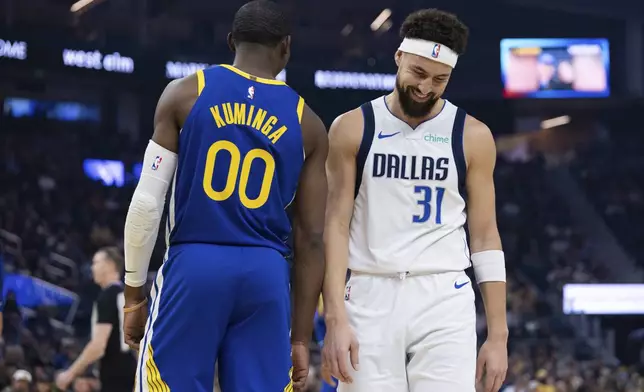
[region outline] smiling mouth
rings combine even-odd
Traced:
[[[412,90],[412,93],[415,98],[420,101],[426,101],[430,99],[430,94],[424,95],[421,94],[416,91]]]

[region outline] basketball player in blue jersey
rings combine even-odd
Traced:
[[[507,342],[505,262],[496,221],[493,173],[496,159],[495,143],[490,128],[442,97],[454,69],[467,44],[468,29],[455,15],[434,9],[416,11],[407,17],[400,29],[402,41],[394,56],[398,69],[394,91],[339,116],[331,126],[328,158],[329,198],[326,229],[327,270],[324,282],[325,319],[327,328],[323,352],[323,369],[340,379],[339,392],[427,392],[474,392],[478,381],[485,392],[497,392],[502,385],[507,367]],[[477,358],[476,318],[473,284],[464,270],[472,266],[484,300],[488,333]]]
[[[302,390],[306,381],[309,363],[308,345],[312,335],[314,314],[321,289],[324,268],[323,233],[327,185],[325,171],[328,142],[324,124],[295,91],[274,77],[285,67],[290,55],[290,27],[284,10],[272,1],[258,0],[245,4],[236,13],[228,42],[235,55],[233,66],[219,65],[170,83],[162,94],[156,110],[153,135],[145,153],[142,176],[132,199],[125,225],[126,286],[125,325],[126,341],[140,351],[135,391],[213,392],[216,361],[222,392],[254,392]],[[166,257],[153,285],[149,312],[143,288],[167,190],[170,189]],[[292,252],[287,242],[292,230],[285,209],[294,202],[293,234],[295,255],[294,276],[294,313],[290,320],[289,267],[284,257]]]

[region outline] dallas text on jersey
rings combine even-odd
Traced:
[[[374,153],[373,157],[372,176],[375,178],[381,177],[397,179],[414,180],[425,180],[444,181],[448,176],[450,158],[442,157],[437,159],[427,156],[422,157],[391,154]]]

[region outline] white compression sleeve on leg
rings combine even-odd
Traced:
[[[471,259],[474,270],[477,283],[490,282],[495,281],[502,282],[506,282],[506,273],[504,253],[502,250],[488,250],[486,251],[478,252],[471,255]]]
[[[177,155],[150,140],[144,156],[141,177],[134,193],[128,211],[125,224],[124,242],[125,264],[125,284],[134,287],[140,287],[146,283],[149,263],[157,237],[160,222],[163,211],[166,194],[174,175],[177,164]]]

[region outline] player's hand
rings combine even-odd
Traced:
[[[335,382],[331,379],[331,375],[343,383],[352,383],[353,381],[347,359],[349,356],[351,365],[355,371],[359,371],[359,345],[352,328],[347,321],[334,321],[327,323],[327,329],[322,352],[322,377],[330,386],[335,386]]]
[[[309,370],[309,348],[307,344],[302,342],[293,342],[291,354],[292,355],[293,371],[291,376],[294,391],[298,392],[306,390],[306,386]]]
[[[145,330],[145,327],[148,316],[148,307],[146,303],[141,306],[142,302],[141,300],[129,300],[126,298],[124,309],[133,309],[138,306],[134,311],[124,311],[124,315],[123,330],[125,343],[132,349],[138,352],[140,342],[143,338]]]
[[[62,391],[67,391],[69,387],[73,381],[74,377],[69,371],[64,371],[60,373],[59,373],[57,377],[56,376],[56,381],[55,383],[57,388]]]
[[[480,348],[477,361],[476,376],[476,382],[479,383],[484,379],[483,392],[497,392],[501,387],[505,379],[508,366],[507,341],[503,339],[492,340],[488,339]]]

